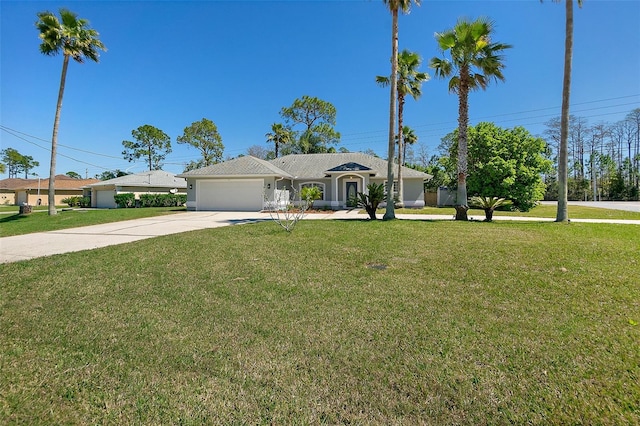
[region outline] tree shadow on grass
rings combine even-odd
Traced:
[[[27,216],[25,215],[16,214],[0,218],[0,223],[6,223],[10,222],[27,218]]]

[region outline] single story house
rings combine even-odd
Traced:
[[[45,179],[6,179],[0,182],[1,194],[3,204],[9,204],[20,205],[24,204],[35,205],[48,205],[48,192],[49,178]],[[78,196],[83,196],[83,188],[85,185],[92,184],[100,181],[97,179],[77,179],[64,175],[56,175],[54,180],[55,200],[55,205],[63,205],[62,200],[69,197]]]
[[[30,184],[34,179],[11,178],[8,178],[0,180],[0,204],[5,205],[16,205],[15,190],[19,188],[24,187]],[[37,183],[37,178],[35,180]]]
[[[95,208],[115,208],[117,207],[114,197],[117,194],[128,193],[134,193],[137,199],[143,194],[167,194],[172,193],[185,194],[187,184],[185,180],[172,173],[159,170],[153,170],[119,177],[104,181],[99,181],[84,187],[85,196],[91,196],[91,206]]]
[[[333,153],[329,154],[296,154],[284,156],[268,161],[249,156],[245,156],[177,175],[187,180],[187,210],[259,211],[264,209],[266,201],[273,199],[274,190],[294,190],[300,192],[305,187],[318,187],[322,195],[321,199],[314,202],[314,206],[336,209],[346,208],[348,201],[359,192],[366,192],[366,188],[369,183],[386,183],[387,171],[387,161],[377,157],[362,153]],[[424,206],[424,182],[433,176],[403,166],[403,201],[407,207],[420,208]],[[395,177],[398,169],[395,165]]]

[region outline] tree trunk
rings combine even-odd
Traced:
[[[398,7],[392,9],[392,45],[391,64],[392,66],[390,78],[390,105],[388,155],[387,187],[386,208],[383,220],[390,220],[395,219],[393,192],[394,172],[393,168],[395,155],[394,151],[395,145],[394,129],[396,120],[396,104],[397,82],[397,73],[398,61],[397,57],[398,45]]]
[[[597,198],[597,174],[595,164],[595,160],[596,156],[592,151],[591,158],[591,169],[592,187],[592,191],[593,201],[598,201]]]
[[[484,209],[485,213],[485,221],[488,222],[492,222],[492,220],[494,209],[490,208],[486,208],[488,209]]]
[[[397,184],[398,192],[398,202],[397,204],[399,208],[404,207],[403,197],[403,193],[402,170],[404,148],[403,133],[403,112],[405,99],[403,94],[398,93],[398,132],[397,136],[398,142],[398,186]]]
[[[59,124],[67,71],[70,54],[64,54],[63,64],[60,84],[53,129],[50,166],[50,171],[48,187],[48,215],[56,215],[57,211],[55,205],[55,183],[56,167],[57,145],[57,141]]]
[[[460,71],[459,104],[458,153],[458,182],[456,204],[456,220],[468,221],[467,213],[468,209],[466,181],[467,167],[467,138],[468,116],[469,70],[467,66],[463,66]]]
[[[573,39],[573,0],[565,0],[566,6],[566,21],[564,71],[561,114],[561,124],[560,145],[558,165],[558,200],[556,222],[569,222],[567,203],[568,197],[568,151],[569,109],[571,78]]]

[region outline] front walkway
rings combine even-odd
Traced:
[[[272,220],[268,213],[235,212],[186,212],[175,214],[60,230],[0,238],[0,264],[13,262],[57,254],[87,250],[161,236],[196,230]],[[334,212],[306,214],[304,220],[338,220],[355,219],[366,220],[368,215],[353,211],[342,210]],[[454,215],[434,215],[396,214],[397,219],[410,220],[452,220]],[[640,225],[640,220],[570,219],[574,222],[630,224]],[[495,221],[506,220],[529,221],[542,222],[555,220],[550,218],[541,218],[502,216],[494,216]],[[474,220],[484,220],[483,216],[473,217]]]

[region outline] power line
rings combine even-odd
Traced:
[[[386,133],[389,129],[382,129],[344,134],[345,139],[341,139],[341,145],[350,146],[386,142]],[[437,136],[446,131],[451,131],[451,126],[457,125],[457,120],[444,122],[412,125],[420,137]],[[45,142],[51,142],[49,140],[13,129],[0,124],[0,129],[28,143],[50,152],[50,148],[44,147],[21,136],[23,135],[33,139]],[[556,110],[561,107],[557,106],[515,112],[478,117],[470,117],[471,122],[509,116],[527,114],[550,110]],[[585,105],[639,97],[640,94],[623,96],[575,103],[570,106]],[[87,154],[108,158],[121,160],[123,158],[82,149],[59,143],[58,146]],[[573,111],[572,114],[577,113],[638,104],[640,102],[629,102]],[[523,121],[547,117],[558,116],[554,113],[516,118],[498,121],[502,122]],[[108,171],[110,168],[96,165],[58,152],[61,156],[77,162]],[[585,117],[590,118],[624,113],[624,111],[598,114]],[[164,162],[165,164],[184,165],[186,162]],[[244,148],[227,150],[227,152],[243,152]],[[531,126],[545,123],[544,121],[524,124]],[[192,157],[180,157],[172,159],[175,161],[179,161],[183,158],[188,159]],[[446,126],[448,127],[429,128],[434,126]]]
[[[28,143],[36,146],[49,152],[51,152],[51,149],[42,146],[23,137],[18,134],[8,130],[4,126],[0,126],[0,129],[10,134],[15,137],[24,141]],[[79,163],[84,164],[104,170],[108,170],[110,169],[100,166],[84,161],[80,160],[64,154],[58,152],[57,155],[71,160]]]

